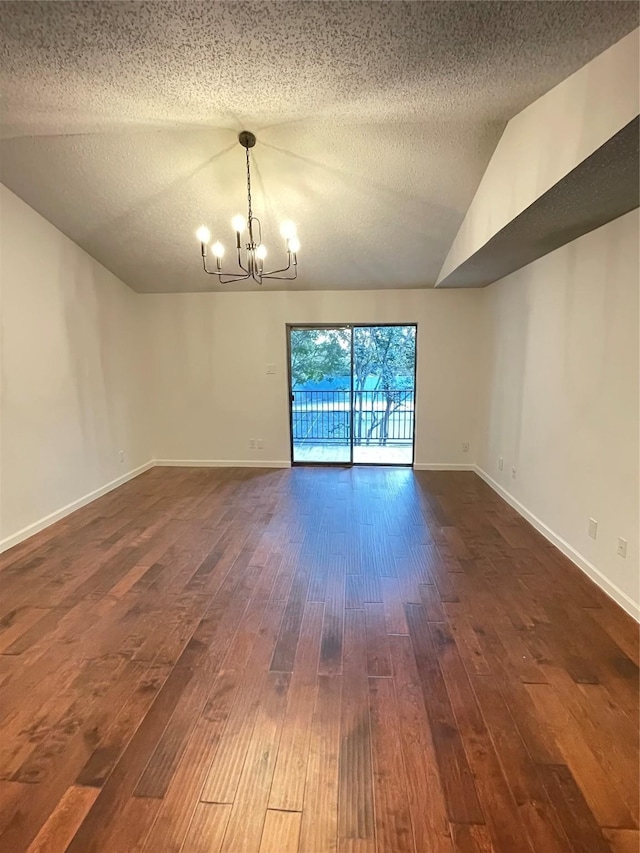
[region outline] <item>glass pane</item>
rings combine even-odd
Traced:
[[[375,326],[354,328],[353,344],[354,382],[354,440],[353,463],[376,464],[411,464],[413,460],[413,447],[415,404],[415,368],[416,326]]]
[[[351,329],[335,328],[331,329],[291,329],[290,335],[292,406],[293,462],[349,463],[351,459],[351,424],[350,401],[351,377]]]

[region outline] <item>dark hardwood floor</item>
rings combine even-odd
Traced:
[[[218,470],[156,468],[0,556],[0,852],[5,853],[171,853],[294,853],[499,852],[528,853],[638,851],[638,626],[472,473],[414,473],[405,469]]]

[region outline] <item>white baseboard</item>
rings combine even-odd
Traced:
[[[134,469],[48,515],[0,541],[0,554],[75,511],[132,479],[154,466],[154,460],[150,461]]]
[[[154,463],[156,466],[173,467],[200,467],[223,468],[233,467],[248,468],[287,468],[291,467],[291,462],[282,460],[264,460],[260,459],[250,460],[186,460],[164,459],[156,459]]]
[[[169,467],[201,467],[224,468],[230,467],[253,468],[290,468],[292,463],[288,460],[206,460],[199,459],[195,460],[160,459],[155,459],[155,465]],[[475,465],[466,463],[414,463],[413,470],[466,471],[476,471]]]
[[[416,462],[413,466],[414,471],[415,470],[446,471],[476,471],[476,466],[469,463],[424,463]]]
[[[476,464],[473,469],[485,482],[549,541],[576,565],[635,620],[640,622],[640,606],[624,592],[614,584],[588,560],[564,539],[550,528],[539,518],[525,507],[509,492]]]

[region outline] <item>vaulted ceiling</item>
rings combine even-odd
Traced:
[[[282,244],[277,224],[286,217],[297,222],[301,243],[299,280],[288,286],[297,289],[415,288],[432,286],[504,126],[511,117],[638,25],[637,2],[525,2],[252,2],[3,2],[0,26],[2,108],[0,114],[0,180],[135,290],[153,292],[214,290],[213,279],[202,274],[194,231],[204,221],[217,239],[232,248],[231,215],[245,210],[244,150],[237,143],[237,132],[245,127],[259,136],[254,152],[254,207],[263,220],[264,241],[275,259]],[[51,264],[34,246],[34,263]]]

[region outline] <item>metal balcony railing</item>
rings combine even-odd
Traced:
[[[294,391],[292,401],[293,440],[295,444],[342,444],[349,443],[353,426],[353,443],[357,446],[411,445],[413,441],[415,409],[415,394],[413,390],[396,389],[387,391],[316,391]]]

